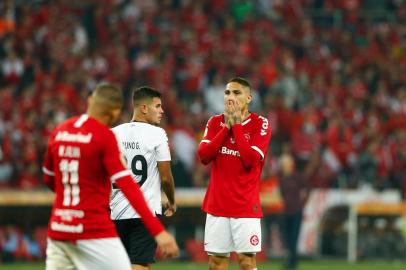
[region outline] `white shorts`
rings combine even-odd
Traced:
[[[122,269],[127,270],[131,270],[131,264],[127,254],[119,238],[107,238],[84,240],[79,240],[74,243],[66,241],[60,241],[54,240],[47,238],[46,261],[46,270],[68,270],[72,269],[85,270],[97,269],[104,270]]]
[[[224,256],[229,256],[229,253],[234,251],[238,253],[256,253],[261,251],[261,229],[260,218],[237,218],[219,217],[207,214],[206,220],[204,241],[205,251],[209,254],[220,254]]]

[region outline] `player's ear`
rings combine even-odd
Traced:
[[[148,110],[148,108],[147,104],[143,103],[145,104],[141,104],[140,106],[140,110],[142,114],[147,114]]]
[[[118,117],[119,118],[121,111],[121,110],[122,109],[118,108],[111,111],[111,112],[113,120],[113,122],[117,121]]]
[[[250,92],[247,98],[247,105],[251,103],[252,99],[252,95]]]
[[[112,109],[110,110],[105,114],[107,119],[106,121],[108,126],[112,126],[118,119],[120,115],[121,111],[121,109],[119,108],[115,109]]]

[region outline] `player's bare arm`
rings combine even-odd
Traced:
[[[172,216],[176,212],[177,208],[175,201],[174,181],[170,165],[170,161],[159,161],[158,163],[157,161],[158,170],[160,175],[162,188],[168,200],[169,201],[165,202],[163,206],[165,210],[164,215],[168,217]]]

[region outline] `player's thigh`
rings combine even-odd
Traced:
[[[116,238],[108,238],[85,240],[80,240],[76,242],[77,248],[77,252],[72,259],[75,264],[79,270],[91,269],[106,270],[114,270],[116,269],[131,270],[131,264],[127,254],[119,238],[115,237]]]
[[[71,270],[76,269],[73,263],[70,258],[69,253],[69,245],[71,245],[66,243],[68,242],[56,241],[48,238],[47,240],[46,257],[46,270]]]
[[[238,253],[256,253],[261,251],[261,226],[259,218],[231,218],[230,220],[233,242],[234,240],[235,251]]]
[[[217,254],[223,256],[229,256],[229,252],[233,251],[233,240],[231,234],[230,218],[224,217],[220,217],[207,214],[205,228],[204,244],[205,250],[210,255],[215,255]]]
[[[132,227],[128,234],[129,239],[128,242],[128,249],[126,248],[128,254],[130,258],[131,264],[142,264],[140,265],[150,264],[156,262],[155,257],[157,246],[155,239],[151,236],[149,232],[146,228],[141,219],[134,219],[132,223]]]

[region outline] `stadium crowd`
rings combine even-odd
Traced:
[[[84,105],[80,102],[98,82],[107,81],[121,84],[128,95],[135,86],[146,84],[151,85],[163,92],[167,120],[165,127],[171,136],[177,171],[186,176],[177,178],[179,186],[201,186],[206,184],[205,171],[195,161],[195,150],[206,120],[211,114],[222,112],[222,99],[225,80],[236,74],[251,79],[258,98],[252,109],[268,116],[273,124],[272,154],[269,160],[277,170],[277,160],[283,148],[297,159],[297,169],[310,171],[313,187],[330,187],[353,188],[368,184],[377,188],[405,188],[405,128],[406,102],[405,77],[401,75],[406,61],[404,24],[362,16],[362,11],[370,1],[339,1],[339,5],[334,1],[223,1],[137,1],[88,1],[84,3],[61,0],[57,1],[35,1],[22,5],[20,1],[4,1],[1,6],[0,49],[1,84],[0,141],[0,185],[22,188],[35,188],[41,185],[40,163],[49,132],[59,123],[71,115],[83,111]],[[404,18],[406,7],[399,1],[383,1],[384,9],[395,21]],[[310,16],[305,12],[309,7],[314,11],[323,11],[324,16]],[[334,21],[332,12],[340,9],[341,22]],[[130,97],[122,122],[129,118]]]
[[[97,83],[106,81],[119,84],[124,88],[128,101],[120,122],[128,121],[131,114],[131,89],[144,84],[150,85],[162,92],[166,117],[164,127],[170,136],[173,159],[173,171],[177,187],[201,187],[207,184],[208,170],[196,161],[196,149],[209,116],[223,111],[224,82],[236,75],[243,76],[252,82],[256,102],[250,109],[270,118],[273,134],[264,179],[277,176],[280,159],[287,155],[295,158],[296,170],[308,176],[312,188],[357,188],[368,187],[380,190],[393,187],[406,195],[406,79],[405,75],[406,56],[405,1],[345,0],[341,1],[317,0],[268,1],[216,0],[205,1],[177,0],[155,1],[130,0],[78,1],[32,1],[4,0],[0,5],[0,186],[25,189],[43,188],[41,168],[42,158],[50,132],[56,125],[72,115],[84,112],[85,104],[80,102]]]

